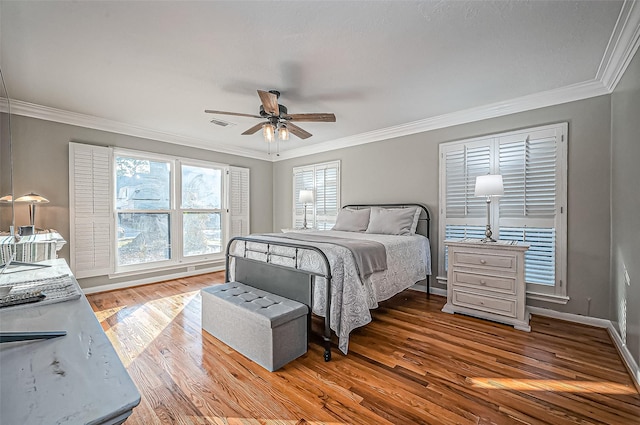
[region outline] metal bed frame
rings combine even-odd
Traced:
[[[317,276],[326,279],[325,292],[326,296],[323,337],[324,347],[324,361],[331,361],[331,284],[332,280],[330,264],[328,258],[322,250],[314,246],[298,243],[260,240],[249,236],[231,238],[227,245],[225,264],[225,282],[230,282],[230,261],[232,257],[235,262],[235,280],[243,283],[302,303],[308,306],[309,310],[307,323],[309,336],[311,328],[311,318],[313,303],[313,290]],[[399,208],[418,207],[422,209],[419,219],[416,233],[425,235],[429,239],[430,230],[430,215],[428,210],[424,205],[412,203],[399,204],[346,205],[342,208],[361,209],[373,207],[390,208]],[[320,257],[324,266],[324,272],[312,272],[299,269],[299,256],[302,250],[315,251]],[[292,256],[271,253],[270,246],[281,246],[296,249]],[[290,258],[295,265],[291,267],[272,263],[271,257]],[[236,242],[244,242],[244,248],[241,254],[231,254],[231,245]],[[251,249],[246,246],[249,241],[266,245],[266,250]],[[247,252],[252,252],[265,255],[266,261],[247,258]],[[426,279],[427,289],[427,297],[429,297],[429,275]]]

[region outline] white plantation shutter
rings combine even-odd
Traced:
[[[79,278],[109,274],[111,270],[112,258],[112,250],[111,237],[112,232],[111,199],[110,190],[112,178],[112,152],[111,148],[74,143],[70,143],[69,167],[70,201],[70,250],[71,254],[70,265],[75,276]]]
[[[483,198],[475,197],[475,181],[477,176],[489,174],[491,166],[492,139],[466,144],[445,146],[442,152],[442,159],[444,170],[445,203],[444,207],[445,229],[444,227],[445,239],[456,238],[483,238],[486,221],[486,203]],[[445,247],[444,256],[444,268],[446,271],[448,256],[447,250]]]
[[[308,167],[302,167],[294,168],[293,175],[293,228],[300,228],[303,226],[304,214],[305,213],[303,204],[299,202],[299,195],[301,190],[314,190],[315,186],[315,177],[313,165]],[[313,205],[307,205],[307,219],[308,227],[312,228],[314,224],[313,215]]]
[[[530,249],[525,254],[525,278],[527,282],[550,286],[556,285],[555,267],[556,263],[556,217],[561,217],[557,202],[559,185],[558,148],[560,141],[555,129],[544,130],[498,138],[499,162],[498,172],[503,176],[505,195],[499,199],[500,228],[499,233],[501,239],[525,241],[531,244]]]
[[[566,289],[563,285],[566,273],[566,214],[563,210],[566,200],[566,146],[565,139],[568,125],[564,123],[475,139],[440,144],[440,172],[441,232],[446,238],[483,238],[486,221],[486,204],[484,198],[474,196],[475,178],[480,175],[491,174],[501,174],[504,182],[504,196],[492,200],[491,222],[495,238],[510,240],[526,241],[531,245],[525,256],[525,278],[528,284],[528,290],[566,298]],[[440,273],[445,275],[447,258],[444,244],[440,243]]]
[[[335,161],[293,168],[293,228],[301,228],[304,220],[304,205],[299,202],[299,194],[301,190],[312,190],[314,194],[314,203],[307,205],[307,226],[320,230],[327,230],[333,228],[340,205],[340,161]]]
[[[476,176],[489,174],[491,167],[491,147],[487,141],[471,146],[456,146],[452,149],[445,151],[446,213],[446,218],[486,218],[486,204],[484,198],[474,197]]]
[[[315,200],[314,204],[315,214],[315,227],[319,230],[329,230],[334,226],[339,208],[338,201],[338,167],[337,163],[321,165],[316,168],[315,177]]]
[[[499,167],[498,171],[503,177],[505,193],[500,199],[500,218],[523,218],[525,217],[553,219],[556,213],[556,179],[557,147],[556,138],[553,130],[547,130],[528,134],[524,134],[499,139]]]
[[[237,236],[247,236],[250,232],[249,193],[250,171],[248,168],[230,166],[228,172],[229,182],[228,186],[229,206],[229,220],[230,224],[229,231],[229,238]]]

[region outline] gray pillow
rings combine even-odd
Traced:
[[[349,209],[341,209],[338,213],[335,224],[332,230],[355,232],[363,232],[368,229],[370,214],[370,209],[353,210]]]
[[[411,231],[416,213],[416,208],[388,209],[374,207],[371,211],[370,221],[366,233],[401,235],[411,235]]]

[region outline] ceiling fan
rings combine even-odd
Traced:
[[[312,113],[290,114],[285,106],[277,103],[281,93],[275,90],[266,91],[257,90],[261,103],[259,115],[248,114],[213,110],[205,110],[205,113],[228,115],[266,119],[267,121],[259,123],[242,133],[242,135],[252,135],[262,128],[265,140],[270,142],[275,139],[276,131],[280,140],[288,140],[289,136],[289,132],[302,139],[307,139],[313,135],[291,122],[335,122],[337,117],[332,113]]]

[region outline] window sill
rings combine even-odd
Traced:
[[[566,304],[571,299],[567,296],[564,296],[552,294],[548,294],[529,291],[527,291],[526,294],[527,299],[532,300],[536,300],[554,303],[559,304]]]
[[[129,270],[110,273],[108,276],[109,279],[115,279],[124,277],[151,274],[166,271],[172,271],[180,269],[185,269],[188,271],[196,271],[198,266],[209,266],[222,264],[224,266],[224,255],[199,261],[174,263],[161,266],[134,270]]]

